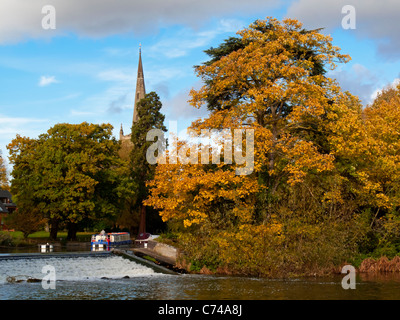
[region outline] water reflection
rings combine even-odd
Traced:
[[[93,281],[58,281],[56,290],[43,290],[39,283],[4,284],[0,286],[0,299],[75,299],[79,300],[92,299],[112,299],[117,300],[130,299],[167,300],[184,299],[203,300],[207,299],[214,300],[232,299],[237,300],[295,300],[304,299],[308,300],[321,299],[331,300],[338,299],[342,300],[377,299],[399,299],[399,281],[386,283],[374,282],[358,282],[355,290],[343,290],[340,284],[340,278],[322,280],[278,280],[252,279],[237,277],[225,277],[190,275],[152,275],[154,276],[138,277],[127,279],[105,279]]]

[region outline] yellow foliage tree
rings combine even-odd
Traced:
[[[316,66],[326,65],[334,70],[336,61],[345,62],[349,60],[348,56],[339,53],[339,48],[332,46],[330,37],[322,35],[317,30],[305,31],[297,20],[286,19],[282,23],[271,18],[263,21],[257,21],[248,28],[238,32],[242,41],[247,44],[244,48],[230,53],[212,64],[207,64],[197,67],[196,72],[207,83],[199,90],[192,90],[190,103],[198,108],[211,97],[222,97],[225,91],[238,91],[238,98],[218,101],[219,108],[212,111],[208,118],[193,124],[194,129],[211,128],[222,128],[238,126],[253,128],[256,132],[256,169],[267,170],[270,176],[268,185],[273,189],[275,184],[282,182],[277,177],[287,176],[290,183],[301,182],[305,175],[311,170],[323,171],[332,169],[333,157],[327,152],[320,152],[321,147],[309,137],[323,132],[324,119],[341,90],[332,79],[325,77],[324,72],[315,72]]]
[[[209,223],[226,227],[231,222],[239,219],[242,223],[250,221],[254,200],[254,195],[259,189],[257,182],[251,177],[244,175],[236,175],[235,170],[223,163],[205,165],[201,163],[201,154],[198,154],[197,163],[187,163],[185,154],[181,155],[180,148],[186,148],[189,153],[188,143],[176,140],[171,150],[165,155],[165,163],[157,166],[155,178],[148,183],[152,195],[143,203],[160,210],[160,214],[164,222],[173,219],[182,222],[186,228],[194,224],[200,224]],[[171,153],[176,154],[176,160],[172,161]],[[210,161],[213,156],[210,152]],[[191,146],[193,150],[197,146]]]
[[[190,128],[201,135],[201,130],[249,129],[254,131],[254,172],[247,177],[236,177],[231,166],[222,166],[224,170],[212,170],[208,175],[196,173],[202,178],[217,181],[223,178],[232,182],[231,187],[237,185],[237,180],[241,179],[244,187],[251,180],[256,187],[249,188],[254,194],[264,192],[268,201],[282,183],[287,183],[292,186],[302,182],[309,173],[330,172],[334,167],[334,157],[324,136],[331,121],[330,114],[342,105],[343,95],[335,81],[325,76],[325,65],[334,70],[336,62],[347,62],[350,58],[346,55],[340,54],[339,49],[331,44],[331,37],[320,34],[318,30],[303,30],[302,24],[295,20],[287,19],[282,22],[272,18],[257,21],[244,30],[238,32],[240,49],[232,50],[209,63],[196,67],[197,74],[206,84],[198,90],[192,89],[190,103],[195,107],[201,107],[205,102],[212,113],[207,117],[194,122]],[[153,192],[148,203],[171,209],[171,214],[164,214],[164,220],[183,215],[205,217],[204,212],[196,207],[186,212],[177,211],[179,199],[172,200],[168,196],[160,197],[161,193]],[[160,174],[170,174],[169,179],[159,179],[160,183],[173,185],[173,176],[179,172],[181,184],[187,187],[192,185],[189,182],[187,172],[194,170],[205,171],[201,165],[186,165],[179,168],[179,164],[158,169]],[[206,189],[211,189],[206,192],[198,186],[200,195],[211,194],[215,196],[223,191],[226,199],[239,190],[231,190],[232,194],[227,193],[226,188],[219,192],[219,186],[208,182]],[[265,215],[265,207],[271,206],[264,201],[261,205],[263,213],[261,220],[265,222],[273,214],[269,209]],[[193,200],[206,201],[199,196]],[[253,198],[253,204],[260,200]],[[153,182],[153,187],[157,187],[157,182]]]
[[[359,126],[360,105],[357,99],[348,93],[343,93],[335,81],[327,77],[325,68],[334,69],[337,62],[349,62],[349,56],[341,54],[339,48],[332,45],[332,39],[316,30],[307,30],[296,20],[286,19],[281,22],[272,18],[257,21],[238,33],[238,38],[231,38],[218,48],[207,51],[214,58],[195,69],[204,84],[200,89],[191,91],[189,103],[196,108],[206,105],[210,112],[208,117],[193,122],[190,129],[201,136],[203,131],[249,130],[254,133],[254,165],[251,174],[240,176],[235,174],[238,162],[213,164],[169,163],[158,166],[155,178],[150,184],[150,196],[145,203],[160,209],[164,221],[179,220],[187,227],[198,225],[203,232],[214,240],[212,253],[204,251],[204,256],[218,257],[218,261],[224,264],[235,263],[237,267],[244,261],[252,261],[251,273],[260,268],[267,259],[266,252],[272,256],[284,249],[292,255],[285,258],[298,267],[301,263],[293,257],[299,248],[314,251],[317,235],[323,231],[338,240],[324,238],[325,243],[336,244],[338,249],[344,246],[342,225],[333,223],[330,230],[323,224],[326,216],[334,222],[332,214],[343,202],[345,180],[336,167],[336,155],[340,155],[340,147],[334,148],[333,143],[345,145],[346,117],[354,116],[355,122]],[[326,247],[323,263],[329,264],[345,251]],[[242,137],[241,152],[250,150]],[[199,245],[187,240],[188,245],[202,251]],[[214,142],[224,151],[224,139]],[[244,255],[234,254],[242,250]],[[337,127],[336,122],[344,127]],[[333,229],[342,233],[338,235]]]

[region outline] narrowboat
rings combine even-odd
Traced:
[[[99,234],[92,235],[91,242],[91,246],[93,249],[102,247],[104,248],[105,247],[109,248],[110,247],[123,245],[127,245],[131,244],[131,240],[130,235],[128,232],[122,232],[106,233],[103,231]]]

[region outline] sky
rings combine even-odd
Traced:
[[[37,0],[0,0],[0,149],[7,160],[8,153],[6,147],[17,134],[33,138],[45,132],[57,123],[111,123],[114,127],[114,136],[118,139],[121,123],[126,135],[131,128],[139,49],[141,43],[146,92],[155,91],[161,97],[167,128],[170,121],[178,121],[178,131],[184,130],[194,120],[207,115],[206,109],[195,109],[188,104],[189,92],[192,88],[200,88],[202,83],[195,73],[193,67],[209,59],[203,50],[218,46],[221,42],[258,19],[273,17],[278,19],[293,18],[303,23],[305,28],[323,28],[322,33],[332,35],[333,43],[342,49],[342,53],[351,55],[352,61],[330,72],[328,76],[337,79],[343,90],[347,90],[361,99],[364,105],[368,105],[382,88],[396,82],[400,77],[400,1],[396,0],[286,0],[217,0]],[[352,6],[353,11],[343,11],[346,5]],[[352,29],[348,27],[353,22]]]

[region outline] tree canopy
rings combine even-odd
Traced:
[[[253,129],[254,133],[255,172],[249,177],[241,177],[242,182],[249,179],[257,182],[258,188],[250,188],[258,198],[256,202],[250,201],[260,219],[268,219],[273,212],[271,208],[271,196],[276,196],[278,188],[284,183],[290,186],[303,182],[307,175],[313,172],[320,173],[332,170],[334,166],[334,159],[324,136],[327,123],[327,114],[333,111],[333,105],[342,104],[341,91],[334,81],[324,76],[324,72],[315,72],[316,65],[320,71],[322,67],[335,68],[334,61],[347,62],[349,57],[340,53],[339,48],[332,46],[330,37],[322,35],[317,30],[305,31],[299,22],[288,19],[282,22],[272,19],[257,21],[248,28],[239,32],[240,40],[230,40],[220,47],[224,49],[228,46],[230,50],[214,51],[212,60],[196,68],[196,72],[204,81],[205,85],[198,90],[191,90],[191,104],[195,107],[199,107],[205,103],[211,107],[211,114],[206,118],[194,122],[191,128],[199,133],[204,129],[221,130],[225,128]],[[212,170],[216,176],[220,171],[229,172],[233,166],[216,167],[200,166],[204,170]],[[211,211],[205,210],[200,214],[205,216]],[[308,55],[300,48],[307,48]],[[189,165],[181,170],[189,170]],[[198,196],[203,190],[199,188]],[[166,179],[165,184],[172,180]],[[236,182],[232,187],[238,187]],[[215,102],[219,107],[214,107]]]
[[[347,63],[351,57],[340,52],[340,48],[333,46],[331,37],[322,34],[317,30],[307,30],[296,20],[286,19],[281,22],[272,18],[258,20],[216,48],[206,51],[212,59],[195,68],[204,85],[190,93],[190,104],[197,109],[205,104],[210,112],[208,116],[192,123],[191,129],[200,136],[203,130],[216,131],[252,130],[254,136],[254,169],[251,174],[240,176],[235,173],[239,163],[187,163],[181,160],[158,166],[154,180],[149,183],[150,195],[145,204],[157,207],[165,221],[178,222],[183,227],[180,238],[191,262],[206,265],[213,268],[226,267],[251,274],[278,275],[300,272],[319,273],[341,263],[356,251],[367,231],[364,211],[366,203],[375,213],[377,206],[382,206],[385,199],[377,182],[371,181],[372,173],[362,171],[372,167],[367,162],[376,160],[368,156],[372,136],[388,139],[387,130],[378,131],[370,129],[366,116],[373,113],[372,109],[363,111],[359,99],[348,92],[343,92],[335,80],[326,76],[326,70],[335,70],[337,63]],[[246,152],[246,142],[243,136],[241,146],[233,151]],[[224,140],[215,141],[224,152]],[[182,148],[185,142],[177,142],[175,148]],[[384,125],[393,125],[386,116]]]
[[[51,128],[37,139],[33,139],[17,136],[8,146],[10,153],[10,161],[13,165],[11,190],[18,204],[19,210],[27,211],[37,208],[42,216],[50,222],[52,228],[51,237],[56,237],[58,225],[62,221],[67,224],[70,232],[69,238],[74,239],[76,232],[76,224],[84,219],[105,218],[115,216],[120,202],[117,190],[119,186],[121,162],[117,154],[119,143],[112,136],[112,126],[108,124],[98,125],[84,123],[80,124],[58,124]]]
[[[0,152],[0,191],[1,189],[6,190],[10,189],[9,188],[8,176],[6,167],[4,161],[1,151]]]

